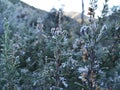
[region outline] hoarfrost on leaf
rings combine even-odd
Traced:
[[[25,74],[28,72],[28,69],[21,69],[21,72]]]
[[[86,72],[88,72],[88,68],[86,67],[79,67],[78,70],[79,73]]]
[[[66,87],[68,87],[68,83],[67,85],[66,80],[64,77],[60,77],[60,81],[61,80],[63,85]]]

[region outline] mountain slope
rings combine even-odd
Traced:
[[[42,22],[44,26],[44,29],[46,33],[50,34],[51,30],[51,28],[53,28],[57,26],[57,23],[55,21],[55,17],[58,21],[56,14],[57,13],[48,12],[38,9],[35,8],[25,3],[20,1],[20,2],[14,4],[7,0],[8,2],[5,2],[7,7],[7,4],[10,3],[10,6],[5,8],[6,9],[4,9],[2,14],[0,14],[1,20],[0,18],[0,22],[3,22],[4,24],[4,18],[6,18],[10,25],[10,30],[11,28],[12,32],[20,31],[26,29],[34,29],[32,30],[36,29],[37,19],[40,18],[41,18]],[[69,31],[70,35],[70,37],[74,37],[76,35],[74,35],[75,33],[79,34],[80,24],[80,23],[73,18],[66,16],[68,15],[63,15],[62,20],[62,28]],[[1,5],[0,8],[2,8]]]
[[[80,24],[81,22],[81,13],[75,12],[64,12],[64,16],[65,15],[79,22]],[[84,15],[84,18],[85,22],[88,22],[88,17]]]

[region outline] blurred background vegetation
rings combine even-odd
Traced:
[[[119,90],[120,86],[120,69],[119,71],[120,65],[120,7],[118,6],[112,8],[112,14],[107,15],[108,5],[104,6],[102,13],[102,16],[92,22],[91,22],[89,17],[85,16],[84,19],[85,20],[84,24],[81,24],[81,19],[80,14],[73,13],[73,12],[69,13],[63,12],[62,10],[58,11],[54,8],[49,12],[37,9],[17,0],[0,0],[0,69],[0,90],[74,90]],[[92,59],[95,59],[94,64],[92,64]],[[74,14],[75,18],[71,18],[73,14]],[[97,31],[92,32],[93,28]],[[93,67],[89,65],[95,66]],[[88,68],[92,67],[92,69]]]

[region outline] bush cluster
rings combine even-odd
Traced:
[[[0,15],[0,29],[4,32],[0,34],[0,90],[74,90],[72,89],[79,90],[119,90],[120,76],[120,32],[119,9],[113,9],[116,11],[109,16],[104,16],[106,15],[104,11],[103,17],[98,19],[99,20],[94,19],[94,11],[96,7],[89,8],[91,14],[89,14],[90,16],[89,22],[83,24],[85,25],[79,25],[79,23],[72,19],[63,15],[63,11],[60,9],[59,11],[55,10],[49,13],[42,11],[32,9],[22,3],[18,3],[14,2],[12,3],[8,1],[10,3],[3,2],[3,0],[0,0],[0,12],[3,12]]]

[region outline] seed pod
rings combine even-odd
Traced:
[[[87,59],[87,56],[83,55],[82,58],[82,59],[85,63]]]
[[[88,15],[92,15],[94,18],[95,14],[94,9],[90,7],[88,9]]]
[[[80,75],[82,76],[82,81],[84,81],[85,83],[87,74],[88,73],[84,72]]]
[[[83,53],[83,54],[82,58],[85,63],[88,58],[88,52],[86,48]]]
[[[89,6],[88,11],[93,12],[94,12],[94,9],[90,7]]]
[[[88,15],[93,15],[93,18],[95,16],[95,12],[88,12]]]
[[[92,12],[88,12],[88,15],[92,15]]]

